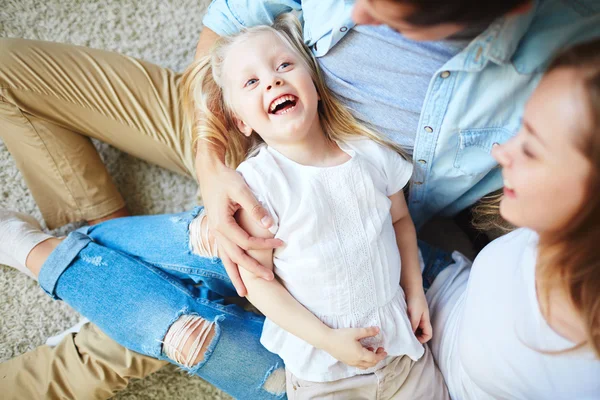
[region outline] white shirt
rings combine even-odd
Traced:
[[[519,229],[494,241],[479,254],[472,266],[461,254],[454,253],[455,263],[440,273],[427,294],[431,312],[434,336],[430,344],[435,358],[446,380],[452,399],[600,399],[600,362],[588,348],[563,354],[544,354],[543,351],[556,351],[572,348],[575,344],[557,334],[544,319],[536,296],[535,277],[538,238],[536,233],[526,229]]]
[[[324,351],[315,348],[266,319],[260,341],[268,350],[277,354],[283,359],[287,368],[300,379],[317,382],[333,381],[360,374],[370,373],[386,365],[393,356],[406,355],[415,360],[419,359],[424,351],[411,329],[404,294],[400,286],[401,263],[390,212],[391,200],[387,197],[402,190],[411,177],[412,165],[392,150],[369,140],[361,139],[338,144],[352,158],[341,165],[325,168],[301,165],[287,158],[270,147],[263,147],[258,154],[242,163],[238,169],[257,197],[272,214],[276,222],[271,231],[287,245],[274,251],[274,272],[291,295],[327,325],[333,328],[378,326],[381,332],[375,338],[363,341],[363,345],[385,348],[390,357],[370,370],[360,370],[340,362]]]

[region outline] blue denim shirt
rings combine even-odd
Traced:
[[[497,19],[462,51],[445,63],[432,77],[421,112],[413,155],[415,168],[410,190],[409,205],[415,224],[419,227],[432,216],[439,213],[450,216],[468,207],[485,195],[502,187],[500,171],[490,154],[493,143],[504,143],[518,131],[525,103],[540,80],[542,72],[559,48],[600,36],[600,0],[537,0],[529,13]],[[204,24],[218,34],[225,35],[236,33],[243,27],[261,24],[271,24],[276,16],[283,12],[296,11],[303,22],[305,41],[317,57],[325,55],[354,25],[350,17],[353,4],[352,0],[213,0],[204,19]]]

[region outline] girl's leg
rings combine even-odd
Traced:
[[[280,398],[285,392],[283,363],[277,356],[267,351],[259,342],[263,318],[233,305],[225,305],[218,301],[213,301],[195,286],[180,279],[151,263],[103,246],[80,232],[73,232],[51,253],[41,270],[39,277],[41,287],[53,297],[62,299],[93,321],[106,333],[124,346],[155,358],[166,359],[171,355],[171,361],[196,374],[237,398]],[[208,273],[216,270],[212,261],[195,256],[198,260],[190,267],[200,272],[202,262],[208,263],[202,278]],[[173,258],[179,259],[176,251]],[[176,218],[170,222],[176,225]]]

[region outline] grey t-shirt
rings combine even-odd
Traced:
[[[347,33],[345,37],[324,56],[318,59],[329,87],[345,105],[349,107],[358,118],[368,123],[412,154],[421,110],[431,78],[438,69],[467,45],[482,29],[471,30],[466,34],[451,40],[431,42],[419,42],[410,40],[385,25],[379,26],[357,26]]]

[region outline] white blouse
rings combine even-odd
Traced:
[[[403,290],[400,286],[401,263],[390,212],[391,201],[388,197],[403,189],[411,177],[412,165],[392,150],[370,140],[360,139],[338,144],[352,158],[341,165],[326,168],[301,165],[287,158],[269,146],[261,148],[258,154],[242,163],[238,169],[258,199],[271,213],[276,222],[270,231],[286,245],[274,251],[274,272],[291,295],[327,325],[333,328],[378,326],[381,332],[374,338],[363,340],[362,345],[385,348],[389,356],[372,369],[362,370],[343,364],[324,351],[315,348],[266,319],[260,341],[268,350],[277,354],[283,359],[287,368],[300,379],[317,382],[333,381],[360,374],[366,374],[383,367],[395,356],[406,355],[417,361],[424,351],[411,329]]]
[[[535,284],[538,236],[531,230],[519,229],[492,242],[478,256],[472,264],[459,253],[453,253],[455,263],[440,273],[427,293],[431,314],[434,335],[429,345],[445,379],[452,399],[534,399],[595,400],[600,399],[600,362],[589,348],[558,354],[551,353],[572,348],[575,344],[562,337],[549,326],[540,311]]]

